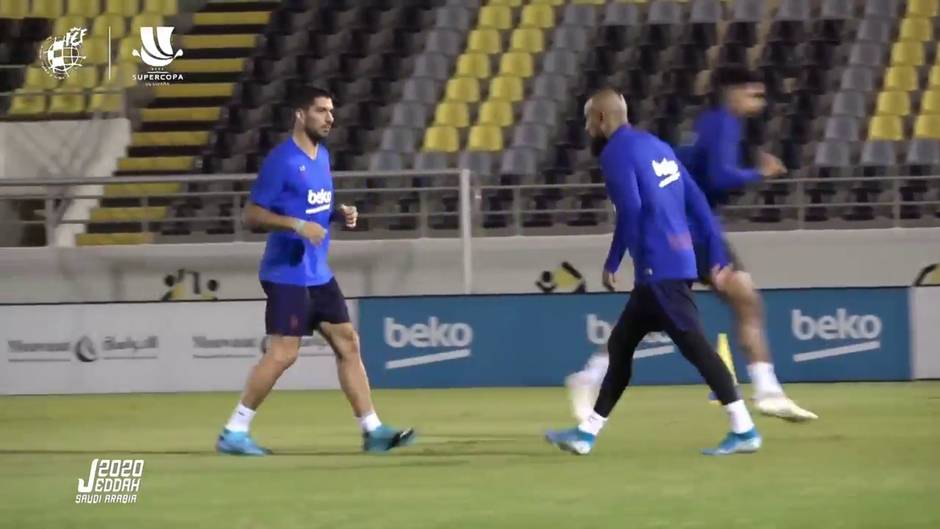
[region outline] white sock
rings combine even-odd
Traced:
[[[581,375],[588,385],[595,386],[599,386],[602,382],[606,374],[609,364],[609,355],[606,353],[596,353],[591,356],[581,374]]]
[[[381,422],[378,416],[374,411],[371,411],[366,414],[358,418],[359,423],[362,430],[367,433],[371,432],[375,430],[381,426]]]
[[[578,429],[584,432],[597,436],[601,430],[604,426],[608,418],[601,416],[597,413],[592,411],[588,418],[583,421],[579,424]]]
[[[235,432],[248,432],[250,428],[250,425],[256,413],[256,411],[245,406],[239,402],[225,427],[228,430]]]
[[[773,364],[766,362],[756,362],[747,366],[747,367],[756,395],[779,394],[783,394],[783,389],[776,376]]]
[[[755,427],[755,426],[743,400],[738,400],[724,406],[724,407],[729,416],[731,431],[738,434],[747,432]]]

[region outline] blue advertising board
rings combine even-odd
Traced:
[[[591,353],[604,350],[610,331],[628,298],[626,293],[595,294],[407,297],[364,299],[360,301],[360,328],[364,360],[375,387],[558,386],[567,374],[580,369]],[[769,337],[780,379],[787,381],[905,380],[911,378],[907,289],[825,289],[765,291],[764,295]],[[652,333],[642,341],[636,353],[633,384],[685,384],[702,382],[699,375],[664,334]],[[739,353],[730,311],[711,293],[695,294],[708,338],[715,343],[720,332],[729,336],[739,378],[747,380],[743,359]]]

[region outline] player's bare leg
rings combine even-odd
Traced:
[[[750,275],[743,271],[735,271],[718,294],[732,307],[737,322],[739,339],[748,362],[748,369],[754,388],[754,404],[761,413],[793,421],[804,421],[818,419],[817,415],[799,406],[785,395],[784,391],[775,374],[765,330],[763,305],[761,297]]]
[[[568,392],[573,414],[578,421],[583,421],[591,414],[609,364],[609,357],[607,351],[599,351],[591,356],[583,369],[566,377],[565,382]]]
[[[371,389],[366,371],[362,362],[359,337],[352,323],[325,323],[320,324],[320,331],[333,350],[336,358],[338,376],[341,388],[348,400],[359,422],[363,432],[363,450],[368,451],[386,451],[390,449],[411,444],[415,438],[414,429],[396,430],[382,424],[374,409],[371,397]]]

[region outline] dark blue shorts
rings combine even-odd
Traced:
[[[350,321],[345,298],[335,278],[327,283],[315,286],[303,286],[261,281],[262,286],[267,298],[265,314],[266,330],[267,335],[294,336],[309,336],[324,322],[333,324],[346,323]]]
[[[653,283],[637,284],[632,292],[627,305],[621,317],[621,323],[639,333],[641,337],[650,332],[665,332],[671,336],[676,333],[702,330],[698,309],[693,299],[689,281],[679,280],[665,280]]]

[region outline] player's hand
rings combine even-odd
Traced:
[[[299,224],[294,228],[296,233],[297,233],[315,245],[318,245],[323,242],[327,234],[327,230],[322,226],[315,222],[306,221]]]
[[[615,272],[610,272],[605,269],[602,274],[602,285],[610,291],[615,291],[616,289],[617,277]]]
[[[786,173],[787,169],[780,159],[770,153],[764,152],[759,153],[758,165],[757,168],[763,177],[768,178],[772,178],[780,176]]]
[[[710,277],[713,287],[720,292],[726,292],[726,291],[732,282],[732,277],[735,271],[731,265],[727,265],[723,267],[716,265],[712,267]]]
[[[355,228],[357,224],[358,218],[358,210],[356,206],[349,206],[344,204],[339,206],[344,216],[345,226],[348,228]]]

